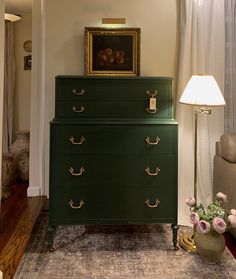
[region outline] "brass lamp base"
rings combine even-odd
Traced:
[[[197,253],[196,246],[194,241],[194,237],[193,232],[187,232],[189,233],[184,233],[180,236],[179,241],[179,245],[188,252],[191,253]]]

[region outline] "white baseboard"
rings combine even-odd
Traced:
[[[40,187],[31,187],[29,186],[27,190],[27,195],[28,197],[41,196],[41,194]]]

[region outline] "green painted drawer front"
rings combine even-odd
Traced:
[[[162,102],[170,102],[172,98],[172,90],[171,92],[172,84],[172,78],[147,78],[143,77],[127,78],[118,77],[114,78],[110,77],[106,78],[86,77],[82,76],[78,77],[58,76],[56,79],[56,100],[67,100],[82,101],[80,100],[104,101],[111,100],[118,101],[149,100],[149,95],[145,94],[148,89],[152,95],[154,90],[158,91],[157,95],[157,99]]]
[[[173,176],[171,175],[174,171],[175,162],[173,157],[169,156],[148,154],[133,154],[129,155],[125,154],[106,155],[96,154],[86,154],[78,155],[73,154],[69,155],[58,155],[53,167],[56,175],[55,178],[55,185],[59,187],[68,185],[69,186],[79,187],[83,186],[90,187],[97,187],[106,186],[110,188],[125,187],[144,187],[146,188],[159,186],[160,187],[166,187],[173,183]],[[156,173],[158,175],[152,175]]]
[[[129,101],[125,102],[117,101],[109,101],[99,101],[95,102],[89,101],[72,101],[58,102],[57,105],[55,114],[57,118],[64,118],[79,119],[99,117],[113,117],[117,118],[122,117],[127,118],[132,117],[136,118],[140,117],[145,118],[171,118],[172,112],[171,108],[169,107],[167,103],[159,103],[158,109],[156,113],[151,113],[147,111],[148,105],[148,101]]]
[[[69,124],[67,125],[55,125],[54,129],[55,147],[55,152],[58,154],[64,153],[71,154],[79,154],[90,153],[101,154],[108,153],[106,154],[115,153],[128,153],[169,154],[173,154],[174,150],[174,145],[173,143],[175,130],[175,126],[171,125],[92,125],[87,125]]]
[[[61,76],[56,78],[56,101],[55,118],[73,118],[78,119],[98,117],[133,118],[173,118],[171,80],[170,78],[141,78],[137,77],[129,79],[125,78],[106,78],[84,77],[65,77]],[[153,94],[155,89],[157,92],[157,113],[150,113],[146,110],[149,105],[150,96],[146,92]]]
[[[165,189],[153,189],[149,190],[143,189],[118,189],[112,190],[105,188],[98,189],[88,188],[77,189],[71,188],[59,188],[53,197],[54,208],[51,213],[52,215],[52,219],[57,223],[70,223],[79,222],[83,223],[90,222],[98,222],[105,223],[112,220],[134,222],[138,220],[142,223],[146,218],[153,222],[172,222],[175,217],[175,193],[169,190],[165,192]],[[80,205],[82,199],[84,203],[80,209],[74,209],[68,204],[72,200],[72,206],[75,207]],[[157,207],[151,207],[156,205],[157,203]],[[150,207],[146,206],[149,204]]]

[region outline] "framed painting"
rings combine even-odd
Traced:
[[[85,27],[85,75],[107,75],[132,76],[136,76],[140,75],[140,28],[107,28]]]
[[[28,56],[24,56],[24,70],[31,70],[32,58],[32,56],[30,55],[26,55]]]

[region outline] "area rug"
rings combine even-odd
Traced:
[[[57,227],[55,234],[54,252],[47,252],[47,222],[48,218],[47,213],[42,213],[35,226],[32,238],[23,257],[14,277],[16,279],[106,279],[199,279],[203,278],[212,279],[236,279],[236,261],[226,247],[225,251],[221,262],[215,265],[210,265],[203,263],[198,254],[190,254],[180,248],[178,251],[173,250],[172,243],[172,234],[170,225],[95,225],[83,226],[85,225],[61,226]]]

